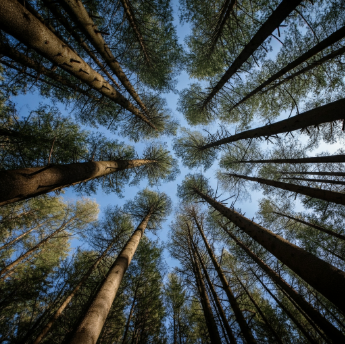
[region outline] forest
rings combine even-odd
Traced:
[[[345,344],[345,0],[0,0],[0,344]]]

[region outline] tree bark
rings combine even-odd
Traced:
[[[304,297],[299,294],[296,290],[283,279],[272,269],[255,254],[242,242],[225,227],[218,222],[222,229],[235,241],[237,245],[241,247],[250,258],[265,272],[272,281],[289,295],[299,306],[313,321],[317,325],[322,329],[324,333],[336,343],[345,341],[345,336],[332,324],[317,311],[310,303],[306,301]]]
[[[312,125],[316,126],[320,124],[344,119],[343,109],[345,108],[345,99],[341,99],[321,106],[297,115],[281,121],[258,128],[245,131],[210,143],[200,147],[201,150],[218,147],[218,146],[244,139],[263,137],[268,137],[272,135],[275,135],[286,132],[291,132],[296,130],[305,128]]]
[[[280,182],[275,180],[271,180],[262,178],[245,176],[243,175],[231,174],[227,174],[227,175],[240,178],[245,180],[254,181],[262,184],[276,187],[285,190],[297,193],[311,197],[339,204],[345,205],[345,194],[337,192],[319,189],[305,186],[288,183]]]
[[[26,9],[15,0],[2,0],[0,3],[0,28],[14,37],[24,44],[32,48],[49,60],[80,80],[129,111],[155,129],[153,125],[130,101],[112,87],[100,74],[95,71],[82,59],[34,16]]]
[[[216,270],[225,292],[226,292],[228,298],[237,321],[241,329],[243,335],[247,343],[253,343],[253,344],[257,343],[253,336],[251,330],[246,321],[238,303],[224,274],[205,236],[202,228],[198,221],[194,213],[193,217],[200,234],[201,235],[209,255],[211,259],[215,269]]]
[[[311,223],[294,217],[283,213],[277,212],[273,212],[273,213],[290,219],[308,226],[323,232],[337,238],[342,239],[340,240],[345,240],[345,236],[337,233],[333,231],[329,230],[325,228]]]
[[[125,328],[124,336],[122,342],[122,344],[126,344],[126,341],[130,324],[131,319],[133,315],[136,299],[137,290],[138,288],[138,283],[135,292],[133,299],[133,300],[130,311]]]
[[[250,41],[245,47],[229,68],[218,82],[212,89],[212,90],[203,102],[202,107],[206,107],[207,105],[225,84],[238,70],[248,59],[264,42],[272,33],[286,18],[302,1],[300,0],[283,0],[273,12],[263,25],[259,29]]]
[[[269,159],[241,161],[235,161],[232,163],[332,163],[345,162],[345,155],[331,155],[331,156],[309,157],[305,158],[285,159]]]
[[[303,178],[298,177],[284,177],[280,179],[287,180],[296,180],[312,182],[326,183],[340,185],[345,185],[345,181],[332,180],[322,179]]]
[[[0,206],[30,198],[69,186],[84,182],[116,172],[127,169],[138,167],[142,165],[155,162],[152,160],[143,160],[128,160],[106,161],[77,163],[62,165],[50,165],[43,167],[28,168],[15,170],[0,171]]]
[[[37,344],[41,343],[41,342],[50,330],[65,309],[82,286],[84,283],[106,255],[110,249],[111,249],[114,244],[114,241],[110,243],[110,244],[102,254],[89,269],[72,291],[66,298],[65,300],[57,310],[49,321],[42,330],[33,343],[33,344]]]
[[[80,28],[97,51],[101,55],[104,60],[118,78],[122,84],[140,107],[148,116],[148,111],[146,107],[133,87],[119,64],[116,60],[111,51],[109,47],[105,42],[101,34],[98,30],[92,19],[87,12],[81,1],[69,0],[59,0],[59,2]],[[150,125],[154,128],[154,126]]]
[[[97,341],[103,327],[124,275],[133,257],[146,228],[152,213],[152,209],[144,218],[130,238],[113,264],[88,310],[78,326],[72,337],[68,342],[71,344],[95,344]]]
[[[281,174],[285,175],[289,174],[294,175],[309,175],[326,176],[338,176],[345,177],[345,173],[343,172],[278,172]]]
[[[345,311],[345,298],[342,296],[345,289],[345,272],[340,270],[310,253],[291,243],[256,223],[243,216],[234,210],[228,208],[194,187],[194,192],[198,195],[252,238],[282,262],[305,281],[318,291],[342,310]]]
[[[293,61],[276,73],[270,77],[264,82],[244,97],[229,110],[232,110],[253,96],[258,93],[267,86],[281,77],[285,74],[298,66],[323,50],[329,47],[340,40],[345,37],[345,27],[343,27],[338,30],[322,41]],[[313,62],[302,70],[306,71],[313,68],[317,65],[321,64],[328,60],[345,52],[345,46],[333,52],[318,60]],[[281,81],[277,84],[272,86],[270,89],[277,86],[283,82]],[[298,72],[293,74],[295,78],[295,76],[302,73]],[[291,80],[292,76],[287,77]]]

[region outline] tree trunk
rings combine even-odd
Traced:
[[[281,174],[285,175],[289,174],[294,175],[309,175],[326,176],[338,176],[345,177],[345,173],[343,172],[278,172]]]
[[[290,285],[256,255],[242,242],[234,235],[224,226],[220,225],[218,221],[218,223],[227,234],[236,242],[254,262],[266,273],[272,281],[289,295],[299,306],[313,321],[316,324],[322,329],[324,333],[336,343],[343,342],[345,341],[345,336],[332,324],[325,318],[309,303]]]
[[[57,320],[76,294],[95,269],[106,255],[110,249],[111,249],[114,244],[114,241],[110,243],[110,244],[102,254],[89,269],[79,282],[58,309],[46,325],[42,330],[33,343],[34,344],[39,344],[44,338],[50,330],[51,328]]]
[[[345,162],[345,155],[332,155],[330,156],[308,157],[307,158],[285,159],[273,159],[263,160],[265,159],[259,160],[237,161],[232,162],[234,163],[283,163],[281,164],[288,163],[336,163],[341,162],[341,163]]]
[[[0,3],[0,28],[14,37],[24,44],[33,49],[46,58],[83,82],[118,104],[142,120],[155,129],[149,120],[126,98],[112,87],[100,74],[95,71],[82,59],[72,50],[67,46],[52,32],[27,10],[15,0],[2,0]]]
[[[230,174],[229,172],[228,176],[232,176],[251,181],[255,181],[265,185],[273,186],[281,189],[297,193],[311,197],[339,204],[345,205],[345,194],[332,191],[324,190],[305,186],[288,183],[280,182],[275,180],[271,180],[262,178],[245,176],[244,175]]]
[[[272,33],[285,19],[302,1],[300,0],[283,0],[273,12],[263,25],[259,29],[232,64],[219,81],[212,89],[212,90],[203,102],[202,106],[206,107],[207,105],[225,84],[241,67],[250,57],[264,42]]]
[[[312,254],[289,242],[280,236],[273,233],[267,229],[252,221],[233,210],[228,208],[195,188],[193,189],[198,195],[252,238],[282,262],[304,280],[342,310],[345,311],[345,299],[343,295],[345,288],[345,273],[339,269],[320,259]]]
[[[124,275],[134,255],[138,245],[143,235],[152,213],[152,209],[144,218],[130,238],[113,264],[108,273],[93,301],[69,342],[71,344],[95,344],[97,341],[103,327]]]
[[[119,171],[140,166],[146,164],[155,162],[152,160],[143,160],[128,160],[106,161],[77,163],[62,165],[49,165],[45,167],[40,167],[20,169],[16,170],[0,171],[0,206],[30,198],[56,190],[110,174]]]
[[[101,34],[98,30],[92,19],[87,12],[81,1],[69,0],[59,0],[59,2],[79,27],[100,55],[118,78],[122,84],[140,107],[148,116],[148,110],[133,87],[117,61],[113,55],[111,50],[104,40]],[[146,117],[142,116],[148,121]]]
[[[306,52],[273,75],[243,98],[230,109],[230,111],[232,110],[253,96],[258,93],[267,86],[273,82],[277,80],[285,74],[298,66],[323,50],[329,47],[340,40],[345,37],[345,27],[338,30]],[[345,52],[345,47],[344,47],[329,54],[317,61],[313,62],[306,67],[301,70],[305,71],[313,68],[317,65],[321,64],[328,60]],[[276,87],[282,83],[282,80],[278,84],[274,85],[269,89],[271,89]],[[291,74],[295,76],[302,73],[298,72],[293,74]],[[292,79],[291,75],[287,78]]]
[[[326,183],[340,185],[345,185],[345,181],[330,180],[324,179],[315,179],[309,178],[291,177],[284,177],[280,179],[287,180],[297,180],[313,182]]]
[[[0,274],[1,278],[0,279],[4,279],[6,278],[8,274],[6,274],[8,271],[14,268],[21,262],[30,255],[41,247],[48,241],[57,234],[66,228],[67,225],[73,221],[75,217],[73,217],[63,224],[55,231],[48,236],[36,245],[25,253],[19,257],[14,261],[5,267],[1,270],[0,269]]]
[[[207,282],[209,286],[209,288],[211,292],[216,305],[227,334],[231,344],[236,344],[237,342],[232,330],[226,317],[225,311],[224,310],[220,302],[216,291],[210,278],[206,267],[197,249],[195,247],[195,249]]]
[[[269,136],[287,132],[291,132],[296,130],[305,128],[312,125],[317,126],[320,124],[339,120],[343,120],[345,116],[343,110],[345,107],[345,99],[341,99],[321,106],[297,115],[281,121],[258,128],[245,131],[219,140],[210,143],[200,147],[201,150],[218,147],[218,146],[244,139],[263,137],[269,137]]]
[[[136,299],[137,290],[138,288],[138,283],[135,292],[133,299],[132,305],[130,311],[125,328],[124,336],[122,342],[122,344],[126,344],[126,341],[130,324],[131,319],[133,315]]]
[[[277,212],[271,212],[273,213],[290,219],[308,226],[313,228],[330,235],[334,237],[338,238],[342,240],[345,240],[345,236],[337,233],[333,231],[329,230],[325,228],[311,223],[294,217],[283,213]]]
[[[199,231],[200,235],[201,235],[209,255],[211,259],[215,269],[216,270],[225,292],[226,292],[228,298],[237,321],[241,329],[243,335],[247,343],[257,343],[252,334],[251,330],[246,321],[237,301],[218,262],[204,234],[203,230],[196,217],[193,213],[193,217]]]

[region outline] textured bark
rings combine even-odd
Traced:
[[[97,341],[103,327],[124,275],[133,257],[146,228],[152,213],[151,210],[141,222],[116,259],[109,271],[94,299],[71,339],[67,343],[74,344],[95,344]]]
[[[336,343],[343,342],[345,341],[345,337],[337,328],[321,315],[321,313],[317,310],[301,295],[290,285],[283,279],[272,269],[255,254],[242,242],[238,240],[236,236],[224,226],[218,223],[227,234],[235,241],[237,245],[241,247],[250,258],[265,272],[272,281],[289,295],[299,306],[313,321],[317,325],[322,329],[324,333]]]
[[[332,163],[345,162],[345,155],[331,155],[331,156],[309,157],[305,158],[279,159],[257,160],[239,161],[235,161],[232,163]]]
[[[316,126],[320,124],[339,120],[343,120],[345,116],[343,110],[345,107],[345,99],[341,99],[331,103],[318,107],[300,114],[278,122],[254,129],[249,130],[215,141],[200,147],[200,150],[204,150],[209,148],[213,148],[222,145],[244,139],[263,137],[268,137],[272,135],[276,135],[281,133],[290,132],[308,127],[313,125]]]
[[[224,290],[228,298],[237,321],[241,329],[243,335],[247,343],[257,343],[253,336],[251,330],[246,321],[237,301],[217,260],[204,234],[203,230],[196,217],[197,216],[193,216],[195,222],[206,247],[206,248],[221,282]]]
[[[297,218],[283,213],[277,212],[273,212],[273,213],[290,219],[308,226],[316,229],[332,236],[338,238],[342,240],[345,240],[345,236],[337,233],[333,231],[329,230],[325,228],[311,223]]]
[[[309,175],[326,176],[338,176],[345,177],[345,173],[343,172],[279,172],[280,174],[285,175]]]
[[[201,256],[200,255],[197,249],[195,249],[207,282],[212,295],[215,302],[220,316],[231,344],[236,344],[237,342],[226,316],[225,312],[220,302],[216,291],[210,278],[206,267]]]
[[[326,183],[340,185],[345,185],[345,181],[332,180],[322,179],[303,178],[298,177],[284,177],[280,179],[289,180],[296,180],[312,182]]]
[[[266,21],[259,29],[232,64],[219,81],[212,89],[212,90],[206,98],[203,103],[203,107],[206,107],[207,105],[225,84],[241,67],[248,59],[272,33],[284,20],[303,0],[283,0]]]
[[[59,2],[70,15],[80,28],[97,51],[102,57],[129,93],[144,112],[148,115],[148,110],[133,87],[119,64],[116,60],[107,44],[105,42],[101,34],[97,30],[97,28],[92,19],[87,12],[85,8],[80,0],[59,0]]]
[[[243,216],[234,210],[226,207],[209,196],[194,188],[194,192],[222,214],[267,250],[320,293],[342,310],[345,311],[345,298],[342,296],[345,289],[345,272],[320,259],[312,254],[289,242],[285,239]]]
[[[120,160],[116,161],[105,161],[93,162],[77,163],[62,165],[50,165],[43,167],[28,168],[15,170],[0,171],[0,206],[26,199],[50,192],[59,189],[113,173],[118,171],[136,167],[146,164],[155,162],[152,160]]]
[[[258,93],[267,86],[273,82],[277,80],[285,74],[298,66],[323,50],[329,47],[340,40],[345,37],[345,27],[338,30],[306,52],[283,68],[281,70],[270,77],[264,82],[248,94],[232,107],[230,111],[232,110],[253,96]],[[311,69],[318,65],[319,65],[334,57],[344,53],[345,52],[345,48],[341,48],[316,61],[313,62],[305,68],[303,68],[304,72],[306,68]],[[297,73],[303,74],[299,72],[293,74],[295,77]],[[275,87],[282,82],[272,86]],[[290,80],[293,77],[289,76]]]
[[[57,310],[49,321],[42,330],[33,343],[34,344],[39,344],[44,338],[50,330],[62,313],[82,286],[102,260],[103,259],[114,244],[114,242],[111,242],[106,249],[102,254],[89,269],[79,282],[74,288],[71,292],[66,298],[65,300]]]
[[[145,122],[153,128],[155,128],[147,118],[126,98],[112,87],[100,74],[95,71],[82,59],[72,50],[67,46],[52,32],[27,10],[15,0],[2,0],[0,3],[0,28],[17,39],[24,44],[35,50],[41,55],[102,94],[118,104]]]
[[[332,191],[324,190],[305,186],[288,183],[279,182],[279,181],[255,177],[251,177],[242,175],[232,174],[227,174],[227,175],[240,178],[246,180],[259,182],[259,183],[279,188],[285,190],[298,193],[300,194],[334,203],[339,204],[345,205],[345,194]]]

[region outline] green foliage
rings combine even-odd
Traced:
[[[205,194],[211,194],[212,190],[208,183],[208,181],[203,175],[199,174],[187,174],[181,185],[178,185],[177,190],[178,188],[178,197],[180,197],[183,202],[190,203],[194,201],[194,202],[200,199],[200,198],[201,197],[196,194],[195,189],[196,189]]]

